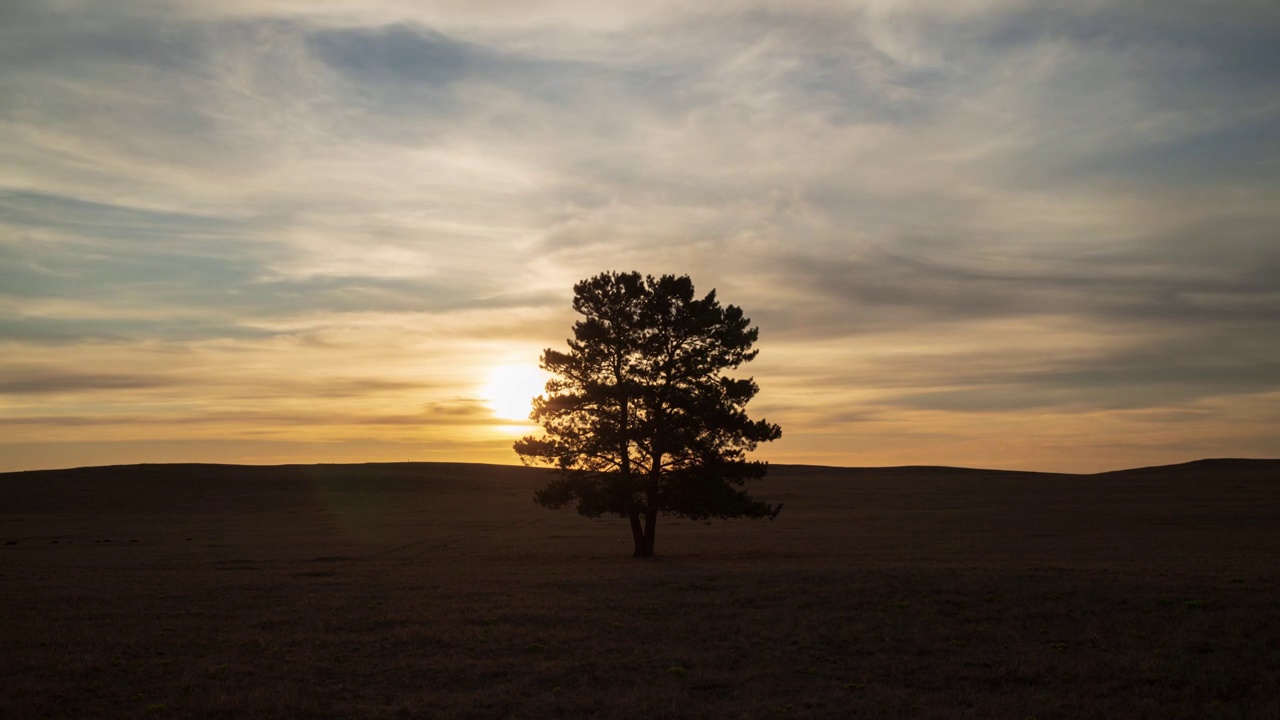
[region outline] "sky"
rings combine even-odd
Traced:
[[[605,270],[685,274],[760,326],[759,359],[744,368],[762,387],[750,411],[782,426],[783,438],[756,453],[769,461],[861,466],[923,464],[1088,472],[1224,456],[1278,456],[1280,429],[1280,5],[1274,2],[933,0],[669,2],[322,0],[0,0],[0,471],[135,462],[301,463],[425,460],[518,463],[510,442],[532,429],[517,418],[543,348],[563,348],[572,323],[572,283]]]

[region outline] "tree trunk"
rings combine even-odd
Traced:
[[[641,526],[638,512],[632,511],[629,515],[630,522],[633,535],[634,547],[633,557],[640,558],[646,558],[652,555],[651,546],[647,543],[646,534]]]
[[[657,511],[648,511],[645,518],[644,539],[644,549],[645,553],[642,557],[654,557],[654,543],[657,524],[656,520],[658,515]]]

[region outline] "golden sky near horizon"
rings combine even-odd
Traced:
[[[443,460],[518,463],[510,442],[531,429],[519,411],[538,384],[537,355],[570,336],[572,283],[605,270],[684,274],[743,310],[760,328],[759,359],[742,369],[762,386],[751,413],[782,425],[784,438],[757,453],[768,461],[844,465],[940,464],[1043,470],[1094,471],[1222,456],[1275,456],[1280,427],[1280,49],[1280,6],[1178,0],[1053,4],[1009,0],[679,3],[318,1],[12,0],[0,14],[0,471],[132,462],[284,463]]]

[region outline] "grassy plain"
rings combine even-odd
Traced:
[[[756,494],[787,505],[776,522],[661,522],[655,561],[632,561],[626,523],[543,510],[529,499],[546,475],[526,468],[455,464],[248,467],[144,466],[0,474],[0,718],[634,717],[1101,718],[1280,718],[1280,462],[1217,461],[1165,468],[1086,476],[922,468],[868,470],[775,466]]]

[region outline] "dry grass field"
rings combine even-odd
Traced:
[[[778,466],[756,491],[787,506],[776,522],[661,523],[655,561],[633,561],[626,523],[544,510],[530,500],[544,472],[516,467],[452,464],[248,467],[226,466],[143,466],[0,474],[0,717],[311,718],[344,717],[896,718],[1280,718],[1280,461],[1209,461],[1182,466],[1086,476],[922,468],[854,469]]]

